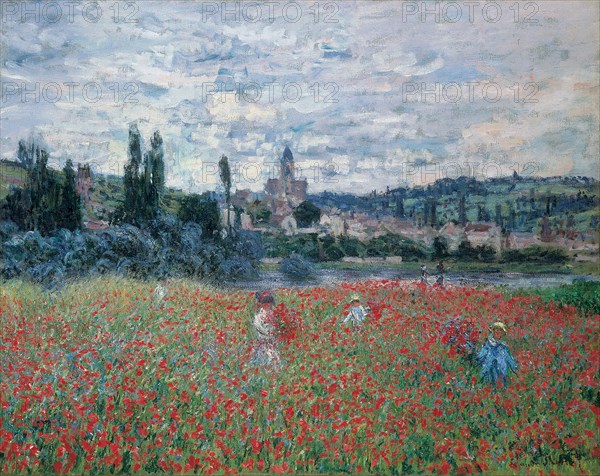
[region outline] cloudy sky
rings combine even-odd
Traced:
[[[291,2],[287,1],[232,3],[190,1],[180,2],[139,1],[57,2],[2,2],[1,83],[1,158],[14,158],[19,138],[42,137],[57,165],[70,158],[77,162],[90,162],[99,172],[120,173],[126,160],[128,125],[137,123],[147,143],[156,128],[164,136],[169,185],[193,191],[216,189],[216,162],[225,153],[235,168],[238,187],[260,190],[286,145],[292,149],[300,174],[307,177],[311,193],[324,190],[362,192],[401,185],[428,183],[440,177],[509,175],[515,169],[523,175],[585,175],[599,178],[599,4],[595,2],[443,2]]]

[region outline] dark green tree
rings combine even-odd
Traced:
[[[22,165],[27,168],[27,179],[25,188],[13,190],[6,198],[6,216],[15,222],[21,229],[38,231],[43,234],[48,234],[55,230],[60,196],[60,188],[55,176],[48,168],[48,152],[32,141],[28,144],[21,140],[18,146],[17,156]]]
[[[230,207],[231,197],[231,188],[232,184],[230,167],[229,166],[228,159],[224,154],[219,161],[219,175],[225,191],[225,198],[227,209],[227,222],[228,234],[231,235]]]
[[[125,167],[124,178],[125,197],[122,216],[123,221],[136,224],[155,218],[160,210],[160,200],[164,190],[165,181],[164,164],[163,141],[159,131],[155,131],[151,139],[151,149],[142,155],[142,137],[137,127],[134,123],[129,130],[128,161]]]
[[[479,204],[478,207],[477,221],[486,221],[486,211],[483,205]]]
[[[464,227],[465,226],[467,221],[466,208],[466,198],[464,193],[460,195],[459,208],[459,215],[458,220],[460,224]]]
[[[159,131],[157,129],[154,133],[151,139],[151,149],[146,155],[145,173],[147,177],[145,182],[147,183],[145,197],[147,210],[146,215],[146,219],[153,218],[157,214],[160,207],[160,199],[164,191],[165,181],[164,160],[163,141]]]
[[[247,210],[251,217],[253,225],[257,225],[264,224],[268,223],[272,213],[269,209],[266,204],[258,200],[256,200],[247,205]]]
[[[404,207],[404,201],[402,197],[398,197],[396,203],[396,208],[395,213],[398,218],[404,218],[405,214]]]
[[[508,203],[508,230],[513,231],[517,229],[517,213],[511,203]]]
[[[502,215],[502,213],[501,204],[497,203],[495,206],[495,222],[500,228],[504,227],[504,221]]]
[[[44,235],[51,234],[56,228],[60,194],[60,187],[55,177],[48,168],[48,154],[46,150],[36,147],[35,154],[35,162],[32,167],[28,176],[28,186],[30,197],[30,210],[28,224],[25,228],[38,231]]]
[[[18,149],[17,156],[19,163],[23,166],[28,170],[30,170],[34,163],[34,150],[35,144],[32,140],[28,147],[26,142],[21,139],[18,144]]]
[[[443,236],[435,236],[433,243],[433,254],[435,258],[443,258],[448,256],[448,244],[447,239]]]
[[[183,222],[195,222],[201,226],[203,236],[209,239],[217,238],[220,227],[220,215],[218,202],[211,198],[210,194],[206,192],[201,195],[196,194],[186,195],[181,201],[178,213],[178,218]]]
[[[314,223],[319,221],[321,214],[321,210],[311,202],[307,200],[305,200],[296,207],[293,212],[293,215],[296,220],[298,227],[308,227]]]
[[[432,198],[431,201],[430,209],[431,213],[431,219],[430,223],[432,228],[435,228],[437,224],[437,200],[434,198]]]
[[[123,209],[124,221],[132,223],[137,223],[140,218],[140,207],[142,199],[142,185],[139,172],[142,161],[142,140],[141,135],[136,124],[132,124],[129,129],[128,157],[128,161],[124,169],[124,188],[125,195]]]
[[[81,228],[82,222],[81,201],[78,193],[76,189],[76,175],[74,170],[72,161],[68,159],[63,169],[63,182],[61,190],[60,204],[58,218],[58,227],[68,229],[72,231]]]

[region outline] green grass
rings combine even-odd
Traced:
[[[11,184],[21,186],[27,181],[27,174],[26,170],[15,165],[4,162],[0,162],[0,199],[5,198],[8,194]]]
[[[545,288],[534,287],[519,290],[513,293],[518,296],[529,295],[538,295],[542,297],[544,301],[556,303],[559,307],[570,306],[575,306],[581,314],[600,315],[600,282],[586,281],[577,281],[570,285],[563,285],[559,287]]]
[[[499,263],[493,262],[487,263],[475,261],[468,261],[452,259],[443,259],[446,271],[450,273],[471,272],[488,273],[492,272],[515,273],[532,273],[600,275],[598,268],[598,263],[582,262],[563,264],[511,263]],[[404,270],[418,273],[421,262],[403,262],[398,264],[382,262],[372,263],[348,263],[339,261],[317,262],[317,268],[324,269],[355,270],[391,269]],[[427,266],[430,272],[434,272],[438,259],[429,261],[423,261]],[[277,270],[277,265],[264,265],[260,268],[266,270]]]

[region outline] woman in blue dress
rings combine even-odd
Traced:
[[[501,322],[495,322],[490,327],[490,335],[477,356],[477,360],[481,367],[481,376],[484,381],[497,385],[498,380],[504,385],[507,383],[507,376],[509,369],[516,373],[518,367],[506,343],[500,340],[507,334],[507,328],[505,324]]]

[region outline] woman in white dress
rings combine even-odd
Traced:
[[[262,365],[272,367],[279,367],[281,363],[278,347],[278,324],[276,314],[273,309],[275,301],[273,296],[267,292],[256,292],[256,297],[259,310],[255,315],[253,320],[253,324],[257,334],[257,343],[254,351],[253,362],[258,365]]]

